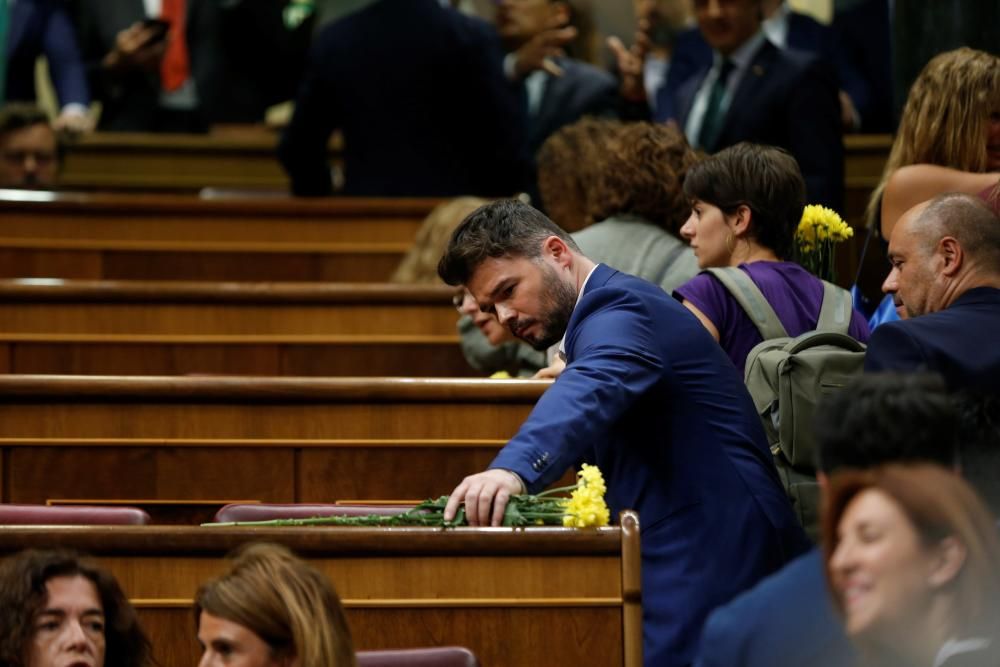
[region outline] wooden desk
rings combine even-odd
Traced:
[[[455,336],[457,315],[450,300],[455,288],[385,284],[116,282],[110,281],[0,280],[0,331],[5,333],[238,336],[242,335],[271,336]]]
[[[137,609],[162,664],[173,667],[196,664],[199,656],[192,619],[192,597],[199,584],[224,569],[224,554],[248,541],[271,541],[285,544],[332,578],[345,607],[357,649],[394,648],[456,644],[472,648],[484,665],[613,666],[641,667],[641,603],[638,518],[625,512],[621,528],[578,530],[557,528],[503,529],[227,528],[135,527],[0,527],[0,554],[27,548],[69,547],[94,554],[116,577]]]
[[[239,335],[235,336],[75,334],[0,334],[0,373],[76,375],[193,375],[310,376],[331,377],[354,376],[471,377],[483,376],[469,365],[463,357],[457,336],[384,335],[380,336]]]
[[[440,199],[306,199],[278,198],[205,200],[190,196],[118,194],[46,193],[0,190],[0,277],[44,277],[92,279],[310,281],[386,281],[410,246],[423,219]]]
[[[448,493],[466,475],[484,469],[527,416],[549,382],[528,380],[390,379],[217,378],[0,376],[0,498],[7,502],[44,502],[51,499],[189,499],[246,498],[269,502],[331,502],[337,499],[427,498]]]

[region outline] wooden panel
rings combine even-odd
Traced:
[[[314,376],[357,376],[472,377],[479,374],[465,362],[456,336],[426,337],[267,337],[263,336],[217,337],[80,335],[0,334],[0,351],[8,351],[7,359],[0,359],[0,372],[28,374],[117,375],[164,375],[209,374]]]
[[[211,378],[5,376],[0,377],[0,394],[6,397],[0,405],[0,438],[144,438],[335,439],[342,438],[433,439],[510,439],[549,382],[525,380],[400,379]]]
[[[68,499],[183,499],[238,498],[280,503],[295,501],[294,484],[294,448],[177,448],[166,445],[156,447],[60,447],[52,446],[10,447],[9,464],[13,475],[4,501],[18,503],[44,503],[49,500]]]
[[[9,333],[194,335],[400,335],[454,336],[457,316],[451,303],[452,287],[375,284],[266,283],[54,281],[0,280],[0,330]]]
[[[222,571],[222,554],[249,539],[285,543],[331,578],[343,600],[359,649],[456,644],[470,647],[487,664],[543,664],[559,667],[583,665],[641,665],[641,656],[624,649],[641,641],[641,628],[624,609],[641,594],[631,585],[624,587],[621,574],[638,567],[638,552],[636,531],[624,538],[621,529],[574,530],[557,528],[489,529],[205,529],[172,527],[39,529],[13,526],[0,534],[0,552],[11,552],[25,547],[58,545],[92,552],[117,578],[136,605],[163,664],[193,664],[197,657],[189,603],[197,585]]]

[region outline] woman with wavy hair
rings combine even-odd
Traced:
[[[1000,537],[996,523],[974,491],[956,473],[933,464],[892,465],[867,471],[851,471],[833,476],[823,520],[823,541],[829,584],[849,635],[860,648],[863,665],[875,667],[993,667],[1000,663]]]
[[[1000,186],[1000,56],[964,47],[937,55],[925,66],[911,87],[902,114],[901,121],[880,182],[873,192],[866,211],[866,219],[887,241],[897,220],[910,207],[944,192],[957,191],[980,196],[997,208]]]
[[[5,559],[0,565],[0,665],[7,667],[60,667],[67,665],[86,667],[145,667],[150,664],[150,644],[140,626],[134,609],[111,574],[73,552],[28,550]]]
[[[247,546],[238,552],[223,575],[201,586],[195,598],[195,614],[199,641],[204,649],[199,667],[219,667],[233,665],[244,667],[354,667],[355,661],[352,640],[338,596],[327,578],[281,545],[261,543]]]

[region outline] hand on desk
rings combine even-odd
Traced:
[[[460,505],[464,500],[467,519],[470,526],[501,526],[506,506],[511,495],[521,493],[525,490],[520,478],[510,471],[502,469],[492,469],[466,477],[451,494],[444,512],[445,521],[453,520]]]

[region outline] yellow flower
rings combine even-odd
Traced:
[[[565,504],[565,514],[563,518],[563,525],[569,527],[582,527],[605,526],[610,523],[610,513],[604,499],[606,487],[602,474],[597,467],[584,464],[577,475],[578,481],[577,488],[572,491],[570,497]]]
[[[853,236],[853,230],[834,210],[818,205],[808,205],[803,208],[803,213],[796,232],[796,238],[800,246],[805,250],[813,249],[818,241],[828,240],[837,241],[843,241]]]

